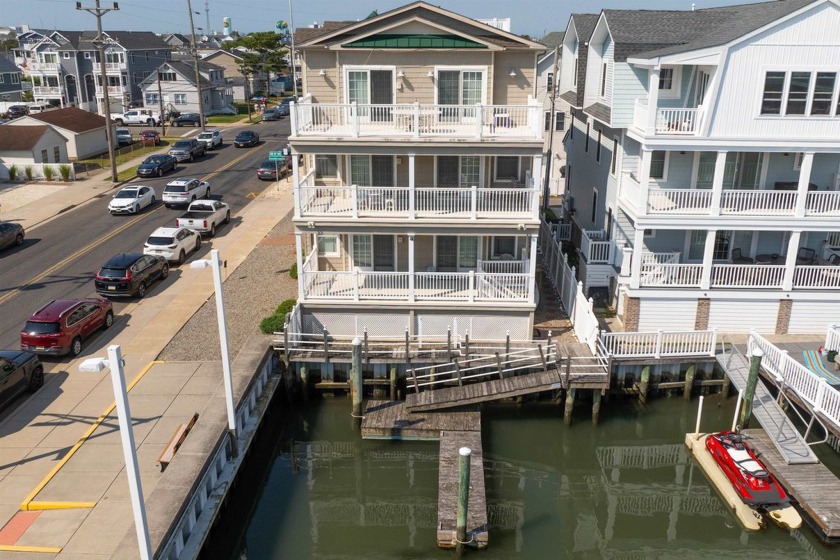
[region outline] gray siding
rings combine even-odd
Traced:
[[[617,128],[625,128],[632,125],[636,98],[646,99],[647,95],[646,87],[647,71],[632,67],[625,62],[614,62],[613,67],[613,76],[614,84],[612,98],[612,125]]]

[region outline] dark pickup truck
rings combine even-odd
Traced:
[[[0,351],[0,409],[12,402],[18,395],[27,390],[35,391],[43,385],[44,379],[44,370],[39,358],[33,353],[17,350]]]

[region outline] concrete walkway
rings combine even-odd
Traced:
[[[78,365],[87,353],[64,369],[48,374],[45,386],[25,402],[0,427],[0,558],[126,558],[129,549],[122,540],[134,539],[133,554],[137,552],[132,515],[115,413],[108,412],[114,400],[109,371],[96,374],[78,372]],[[111,330],[96,337],[97,355],[105,356],[104,346],[113,342],[122,345],[127,383],[137,380],[129,394],[145,497],[164,496],[166,492],[153,493],[162,476],[156,460],[178,426],[199,412],[198,428],[204,419],[216,422],[224,413],[224,399],[220,397],[222,380],[219,362],[183,363],[154,362],[167,343],[214,292],[211,271],[180,267],[160,289],[155,290],[142,300],[128,305]],[[227,262],[226,275],[232,274],[249,253],[294,206],[288,178],[277,186],[271,186],[240,213],[241,223],[211,243]],[[50,217],[28,209],[28,204],[21,209],[22,219],[44,220]],[[207,326],[207,345],[219,344],[216,323]],[[97,192],[94,186],[81,195],[80,200]],[[57,509],[26,511],[34,507],[61,507]]]

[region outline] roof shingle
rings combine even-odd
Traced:
[[[6,128],[3,133],[0,133],[0,152],[5,151],[29,151],[35,146],[43,135],[51,128],[47,125],[19,126],[15,126],[13,133],[9,130],[11,125],[0,125]]]
[[[78,133],[104,128],[106,124],[105,118],[97,114],[74,107],[69,107],[65,108],[52,110],[30,115],[30,117],[37,120],[51,125]]]

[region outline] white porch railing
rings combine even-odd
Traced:
[[[310,95],[292,106],[292,136],[368,137],[372,136],[417,137],[439,136],[477,138],[515,137],[537,140],[542,138],[542,107],[535,100],[525,105],[459,105],[397,104],[377,105],[312,103]]]
[[[720,211],[722,215],[788,216],[793,216],[797,197],[797,191],[749,190],[724,190],[721,194]]]
[[[592,264],[611,264],[613,260],[614,242],[605,239],[606,235],[602,230],[582,230],[581,245],[581,251],[587,263]]]
[[[651,188],[648,194],[647,208],[648,214],[676,214],[709,215],[711,211],[712,199],[712,191],[704,189],[669,189]]]
[[[603,347],[612,357],[625,358],[651,357],[656,358],[672,356],[714,356],[717,339],[717,329],[700,331],[669,331],[614,333],[602,331],[600,340]]]
[[[835,289],[840,287],[840,266],[833,265],[823,266],[800,265],[795,267],[793,281],[793,288]]]
[[[676,287],[699,287],[701,282],[703,266],[702,264],[688,264],[643,262],[641,266],[641,272],[640,285],[647,287],[657,286]]]
[[[698,133],[702,112],[702,108],[658,108],[656,118],[656,134],[675,135],[692,135]]]
[[[836,191],[819,191],[815,192],[808,192],[806,197],[805,212],[805,216],[840,216],[840,192]]]
[[[38,96],[62,96],[62,87],[44,86],[34,86],[33,89],[33,95]]]
[[[109,94],[122,94],[127,92],[127,86],[117,85],[108,85],[107,88]],[[101,94],[103,89],[99,84],[95,84],[95,91],[97,94]]]
[[[678,251],[673,251],[669,252],[646,252],[642,253],[642,264],[678,264],[681,253]]]
[[[828,327],[826,337],[824,348],[828,350],[840,351],[840,325],[835,324]]]
[[[126,62],[106,62],[105,65],[106,72],[117,72],[126,70],[127,66],[126,67]],[[96,67],[98,68],[98,64]]]
[[[764,353],[761,363],[762,367],[774,375],[783,379],[786,387],[796,392],[799,397],[809,403],[813,408],[818,409],[821,415],[832,423],[835,427],[840,428],[840,392],[833,388],[822,378],[818,376],[777,347],[756,333],[751,333],[748,344],[748,355],[752,355],[752,351],[756,348],[760,348]]]
[[[781,288],[785,269],[785,265],[767,265],[713,264],[711,274],[711,287],[730,288]]]
[[[30,64],[31,71],[55,72],[59,71],[61,67],[60,63],[45,62],[41,62],[35,61]]]
[[[497,188],[420,188],[413,190],[403,187],[319,186],[312,186],[311,181],[301,182],[299,188],[299,216],[304,218],[311,217],[397,217],[413,219],[439,219],[443,218],[464,219],[537,219],[539,194],[538,189],[522,188],[507,189]]]
[[[511,260],[478,260],[478,272],[484,272],[498,274],[522,274],[526,273],[528,269],[528,265],[527,261]]]
[[[714,263],[711,269],[710,288],[759,288],[782,289],[786,265],[734,264]],[[641,268],[640,286],[645,287],[700,287],[703,275],[703,265],[695,263],[655,262],[653,254],[644,253]],[[792,289],[840,289],[840,267],[827,265],[796,265],[794,269]],[[663,253],[661,258],[672,253]]]

